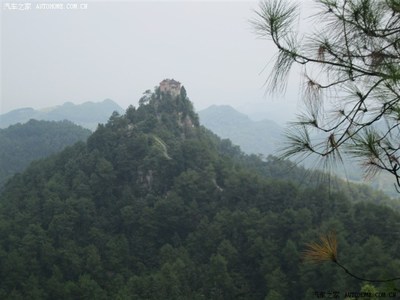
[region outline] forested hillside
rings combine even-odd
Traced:
[[[284,129],[274,122],[269,120],[255,121],[251,120],[248,116],[237,111],[232,107],[225,105],[213,105],[205,109],[198,112],[202,124],[222,138],[230,139],[234,144],[240,146],[243,151],[248,154],[260,154],[266,157],[271,154],[276,156],[280,154],[284,143]],[[374,189],[383,191],[391,197],[398,198],[399,195],[393,187],[395,180],[388,173],[380,173],[366,180],[363,175],[362,167],[359,163],[344,156],[344,161],[334,166],[328,170],[320,163],[313,158],[308,158],[301,160],[301,164],[307,168],[328,171],[346,181],[368,185]]]
[[[382,194],[353,192],[343,191],[322,181],[306,184],[304,170],[274,159],[263,161],[256,156],[247,156],[227,140],[222,140],[200,125],[183,88],[176,98],[157,89],[154,93],[145,95],[137,108],[129,107],[124,115],[113,114],[106,125],[101,125],[87,140],[69,147],[59,154],[33,164],[23,173],[7,183],[0,199],[0,299],[7,299],[300,299],[315,299],[315,291],[359,291],[363,284],[332,264],[312,265],[301,262],[305,243],[315,240],[319,235],[333,229],[338,233],[339,257],[345,265],[365,277],[380,278],[399,276],[400,265],[399,212],[373,203],[383,199]],[[380,291],[394,291],[395,285],[375,284]]]
[[[46,157],[60,151],[66,147],[80,141],[85,141],[91,133],[90,131],[74,124],[68,121],[56,122],[31,120],[24,124],[19,124],[13,125],[5,129],[0,129],[0,188],[4,185],[5,181],[14,174],[23,170],[34,160]]]

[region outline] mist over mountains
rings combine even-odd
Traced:
[[[267,119],[255,120],[228,105],[213,105],[198,112],[202,125],[209,129],[221,137],[230,139],[236,145],[240,146],[242,151],[248,154],[260,154],[266,157],[269,155],[276,155],[278,150],[282,147],[284,128],[273,121]],[[101,102],[86,102],[82,104],[75,104],[67,102],[60,106],[50,107],[46,109],[38,110],[31,108],[23,108],[14,110],[0,116],[0,128],[19,123],[24,123],[31,119],[44,120],[67,120],[92,130],[96,129],[99,123],[106,123],[110,115],[115,111],[122,115],[124,111],[119,105],[110,99],[107,99]],[[376,177],[371,181],[367,182],[363,181],[362,171],[356,163],[348,161],[344,167],[338,166],[334,173],[346,180],[362,183],[366,183],[375,188],[383,190],[389,195],[393,197],[397,197],[397,193],[393,190],[393,179],[387,174],[382,174]],[[315,168],[317,164],[312,160],[308,159],[303,162],[307,168]],[[259,117],[266,115],[264,111],[260,111]],[[23,165],[26,166],[31,160],[27,160]],[[18,167],[18,171],[24,168]],[[24,150],[29,151],[28,147]],[[3,173],[8,171],[4,169]]]
[[[67,102],[60,106],[56,106],[41,110],[37,110],[30,107],[17,109],[4,114],[0,115],[0,128],[5,128],[12,124],[21,123],[25,123],[31,119],[41,120],[56,121],[68,120],[76,124],[92,130],[96,129],[98,123],[106,123],[112,112],[116,111],[120,113],[124,111],[119,105],[110,99],[107,99],[101,102],[87,102],[80,104],[74,104],[70,102]]]
[[[251,120],[248,116],[227,105],[214,105],[198,112],[202,125],[203,125],[218,135],[223,138],[229,138],[235,145],[239,145],[244,152],[248,154],[260,154],[267,156],[276,153],[283,138],[283,128],[273,121],[264,119],[265,120],[255,121]]]

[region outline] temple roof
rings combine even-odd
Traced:
[[[177,81],[176,81],[173,79],[164,79],[160,84],[166,83],[171,84],[179,85],[181,83]]]

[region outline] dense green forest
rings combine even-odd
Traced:
[[[24,124],[19,123],[0,130],[0,188],[4,185],[5,181],[14,174],[23,170],[34,160],[46,157],[60,151],[66,147],[80,141],[85,141],[92,132],[68,121],[51,122],[49,121],[38,121],[33,119]]]
[[[246,156],[228,140],[222,140],[200,125],[183,87],[177,98],[156,90],[143,96],[139,108],[129,107],[124,115],[114,113],[105,125],[101,125],[88,139],[67,148],[59,154],[31,164],[27,170],[7,182],[0,199],[0,299],[264,299],[268,300],[291,299],[315,299],[317,291],[339,291],[343,297],[345,291],[359,291],[364,284],[331,264],[313,265],[301,262],[305,243],[315,240],[322,233],[333,230],[338,233],[339,257],[348,268],[367,278],[385,278],[399,276],[400,264],[399,211],[379,204],[388,200],[383,194],[366,189],[320,180],[312,180],[312,175],[288,162],[270,158],[265,161],[254,155]],[[374,284],[379,291],[392,291],[400,286],[391,284]]]

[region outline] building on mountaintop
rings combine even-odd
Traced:
[[[181,87],[181,83],[172,79],[165,79],[161,82],[160,83],[160,92],[166,93],[170,93],[172,95],[170,96],[177,97],[180,93]]]

